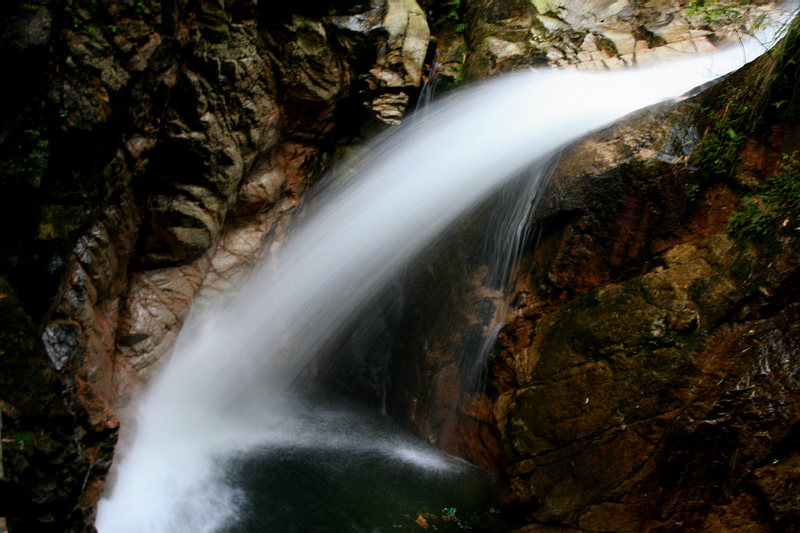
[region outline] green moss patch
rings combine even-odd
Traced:
[[[795,153],[785,154],[777,173],[764,184],[756,188],[755,194],[745,197],[740,208],[729,219],[729,229],[735,234],[752,239],[759,239],[784,235],[791,237],[798,237],[800,230],[800,164]]]

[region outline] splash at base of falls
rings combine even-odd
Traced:
[[[417,521],[420,515],[441,532],[471,531],[506,533],[510,527],[484,511],[491,487],[477,470],[432,476],[403,462],[391,461],[381,454],[366,452],[357,457],[340,450],[287,448],[270,448],[240,461],[232,467],[232,471],[251,498],[242,504],[238,523],[223,530],[227,533],[282,533],[402,531],[419,532],[421,528]],[[447,516],[447,509],[454,509],[458,512],[452,517]]]
[[[493,487],[491,479],[483,472],[462,460],[451,457],[423,444],[419,440],[395,427],[386,419],[352,406],[334,411],[306,413],[303,422],[313,436],[291,442],[261,446],[229,462],[227,469],[231,484],[243,490],[238,522],[222,530],[228,533],[264,532],[299,533],[341,531],[366,532],[387,530],[398,531],[420,531],[416,519],[421,515],[439,531],[460,531],[466,529],[488,532],[508,531],[508,526],[484,512]],[[442,509],[458,510],[449,517]],[[341,431],[342,426],[349,428],[345,435]]]
[[[246,493],[247,476],[259,470],[247,462],[261,453],[273,467],[295,451],[313,464],[318,457],[363,457],[367,471],[390,464],[389,479],[397,479],[395,465],[434,486],[444,477],[459,478],[466,465],[395,430],[372,431],[363,417],[299,400],[292,391],[313,360],[326,351],[329,342],[361,312],[365,300],[375,293],[408,261],[467,212],[523,169],[546,164],[554,150],[636,109],[685,92],[744,63],[740,46],[727,53],[644,70],[602,74],[548,71],[518,73],[462,91],[438,105],[425,116],[374,142],[369,149],[370,155],[352,169],[345,187],[331,189],[289,238],[277,265],[256,272],[236,297],[202,313],[194,313],[181,334],[174,355],[137,406],[137,419],[130,446],[117,458],[115,482],[99,507],[97,525],[100,532],[201,532],[232,528],[255,499]],[[290,474],[276,474],[276,484],[292,481]],[[237,487],[230,478],[237,471],[244,476]],[[269,495],[261,505],[271,505]]]
[[[419,528],[408,517],[447,507],[460,509],[459,524],[481,522],[481,531],[504,531],[502,524],[482,512],[489,501],[492,479],[476,467],[433,448],[381,417],[358,406],[326,397],[324,401],[312,403],[306,399],[287,396],[280,410],[273,406],[269,413],[249,427],[239,427],[230,421],[217,420],[214,433],[187,419],[182,427],[157,427],[151,423],[145,427],[156,431],[137,434],[137,445],[125,459],[126,468],[136,472],[136,483],[119,484],[113,500],[127,503],[113,510],[107,501],[97,523],[99,531],[130,532],[249,532],[374,531],[377,526],[400,531]]]

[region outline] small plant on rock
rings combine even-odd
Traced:
[[[763,185],[757,187],[755,194],[745,198],[741,206],[729,219],[729,228],[732,233],[755,239],[785,234],[793,237],[800,236],[800,164],[796,153],[784,154],[782,162],[777,173]]]
[[[712,0],[691,0],[687,6],[687,13],[690,17],[699,15],[708,27],[727,27],[747,34],[751,34],[759,29],[764,23],[766,15],[755,15],[753,2],[741,0],[728,1]]]

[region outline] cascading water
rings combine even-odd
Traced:
[[[230,298],[189,318],[173,356],[138,404],[130,444],[119,456],[113,486],[99,505],[97,525],[100,532],[201,532],[232,528],[247,505],[270,506],[270,498],[255,505],[244,489],[230,482],[230,470],[249,470],[238,460],[259,449],[265,455],[311,454],[324,450],[362,454],[376,471],[387,466],[438,480],[467,471],[466,464],[360,415],[319,404],[298,395],[297,382],[333,338],[359,314],[365,303],[409,260],[478,203],[525,168],[546,167],[554,150],[636,109],[682,93],[743,64],[743,52],[751,59],[764,49],[759,43],[710,56],[644,70],[592,75],[548,70],[517,73],[458,92],[422,117],[372,143],[365,158],[348,171],[345,185],[331,184],[291,235],[277,263],[262,267]],[[273,491],[293,475],[267,470],[258,474]],[[263,531],[325,531],[324,526],[292,529],[277,524]]]

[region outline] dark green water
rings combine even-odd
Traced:
[[[240,521],[226,529],[226,533],[409,532],[437,531],[446,532],[504,532],[509,530],[492,511],[491,504],[496,488],[491,476],[466,462],[446,455],[393,428],[388,431],[376,423],[366,424],[362,422],[351,427],[344,425],[327,440],[314,439],[306,445],[301,443],[267,446],[231,460],[228,468],[230,484],[241,491]],[[382,430],[382,438],[375,439],[378,428]],[[427,524],[427,529],[421,524],[420,515]]]

